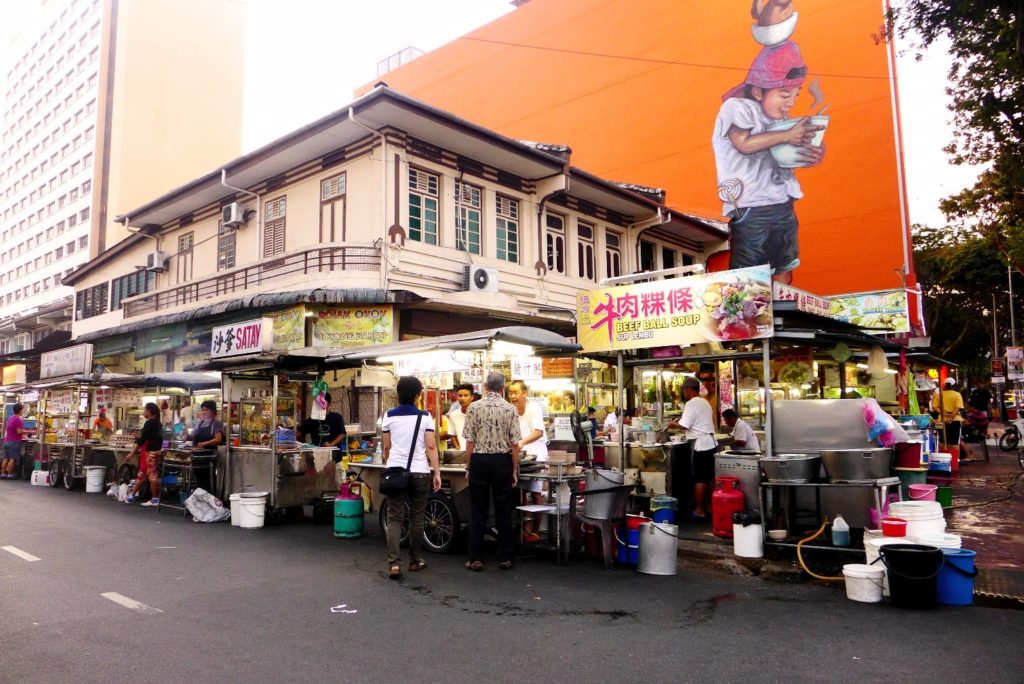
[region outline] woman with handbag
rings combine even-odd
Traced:
[[[441,486],[438,452],[436,447],[434,422],[429,413],[418,408],[416,402],[423,388],[421,382],[414,377],[406,376],[399,379],[396,387],[399,405],[387,412],[382,421],[383,453],[386,468],[381,478],[380,492],[389,498],[386,528],[388,573],[390,578],[397,579],[401,574],[399,546],[406,502],[410,510],[409,533],[409,571],[414,572],[425,568],[426,564],[420,556],[426,504],[431,491],[438,491]]]

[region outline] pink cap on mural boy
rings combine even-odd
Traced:
[[[777,46],[763,48],[754,60],[743,83],[736,86],[728,91],[722,96],[722,100],[744,96],[744,91],[747,85],[757,86],[764,89],[789,87],[801,85],[806,78],[807,70],[796,42],[789,40]]]

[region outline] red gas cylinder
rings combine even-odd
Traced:
[[[733,537],[733,524],[732,519],[733,513],[744,510],[745,506],[744,496],[740,488],[739,478],[732,476],[717,476],[715,483],[715,489],[712,495],[712,530],[714,535],[729,538]]]

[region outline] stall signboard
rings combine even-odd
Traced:
[[[463,351],[439,350],[398,356],[392,359],[395,371],[395,375],[399,377],[409,375],[423,376],[438,373],[461,372],[471,368],[474,360],[473,352]]]
[[[514,357],[510,359],[511,375],[513,379],[528,381],[540,379],[544,377],[542,370],[543,366],[543,360],[539,357]]]
[[[110,410],[113,406],[113,389],[109,387],[98,387],[94,392],[94,401],[96,411],[103,410]]]
[[[556,416],[552,422],[554,440],[563,441],[575,441],[575,436],[572,429],[570,416]]]
[[[795,302],[797,310],[806,313],[827,317],[831,316],[831,300],[777,281],[772,283],[773,297],[775,301]]]
[[[452,373],[428,373],[426,374],[417,374],[416,376],[421,382],[424,387],[429,388],[434,388],[447,389],[454,386],[454,377]]]
[[[0,383],[5,386],[19,384],[24,384],[26,380],[26,368],[25,364],[13,364],[2,367],[2,380]]]
[[[542,359],[542,378],[574,378],[574,359],[571,357],[550,357]]]
[[[1024,380],[1024,347],[1008,347],[1006,350],[1007,372],[1007,378],[1012,381],[1019,380]]]
[[[316,347],[365,347],[393,343],[393,306],[378,306],[346,307],[317,310],[313,318],[312,344]]]
[[[212,332],[210,357],[214,359],[262,353],[271,351],[273,342],[273,320],[269,318],[263,318],[241,322],[213,328]]]
[[[49,352],[42,353],[40,360],[40,376],[42,380],[67,376],[88,374],[92,372],[93,352],[93,344],[82,344]]]
[[[846,296],[830,297],[831,305],[830,317],[878,333],[911,333],[907,294],[906,290],[895,290],[857,294]]]
[[[74,399],[76,392],[70,389],[65,390],[56,390],[48,392],[47,397],[46,412],[52,415],[71,415],[74,405]]]
[[[118,388],[113,391],[112,400],[114,407],[141,408],[144,395],[142,389],[126,388]]]
[[[484,382],[484,368],[481,366],[474,366],[464,370],[461,375],[461,381],[464,383],[480,384]]]
[[[306,346],[305,324],[306,318],[306,311],[304,306],[297,306],[286,310],[274,313],[269,315],[273,322],[273,350],[278,351],[284,351],[302,348]]]
[[[653,281],[580,292],[577,298],[577,337],[585,352],[595,352],[765,338],[773,334],[771,275],[767,265],[657,281]]]

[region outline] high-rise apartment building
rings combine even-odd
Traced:
[[[28,350],[55,331],[70,330],[73,289],[62,285],[62,277],[128,235],[112,219],[118,212],[238,155],[241,149],[244,46],[244,4],[227,0],[44,0],[37,3],[37,15],[18,38],[1,73],[6,76],[0,128],[0,355]]]

